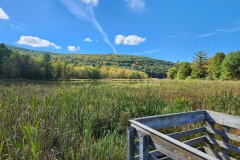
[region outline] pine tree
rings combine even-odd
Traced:
[[[205,78],[207,74],[207,70],[206,66],[207,60],[207,55],[204,51],[200,51],[196,53],[195,52],[195,57],[193,57],[194,59],[192,65],[192,72],[191,76],[194,78],[199,78],[197,79]]]

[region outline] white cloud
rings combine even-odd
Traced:
[[[107,33],[104,31],[100,24],[97,20],[95,16],[94,9],[93,10],[94,3],[87,3],[83,1],[75,0],[61,0],[63,4],[64,4],[71,14],[72,14],[77,18],[81,20],[84,20],[90,22],[99,32],[102,36],[104,41],[111,47],[114,53],[116,53],[116,50],[112,44],[109,40]],[[92,0],[84,0],[87,1],[94,1]]]
[[[9,15],[8,17],[7,13],[5,13],[3,9],[0,7],[0,19],[9,20]]]
[[[117,35],[115,38],[115,44],[132,45],[138,45],[142,43],[147,39],[140,37],[139,37],[135,35],[124,36],[122,35]]]
[[[125,37],[126,36],[120,35],[116,35],[115,40],[115,44],[121,44],[123,41]]]
[[[10,27],[14,28],[18,28],[17,29],[21,27],[16,25],[11,24]]]
[[[84,39],[85,42],[92,42],[92,39],[88,38]]]
[[[235,32],[239,32],[240,30],[240,26],[235,26],[237,27],[227,28],[216,29],[214,32],[202,34],[197,36],[197,38],[200,38],[212,36],[220,34],[223,34]]]
[[[134,11],[142,11],[145,7],[145,0],[124,0],[127,4],[128,8],[129,8]]]
[[[137,54],[135,55],[140,54],[150,54],[161,51],[159,50],[147,50],[149,51],[136,52],[131,54]]]
[[[97,6],[98,4],[98,0],[82,0],[84,3],[94,5],[92,6]]]
[[[21,36],[19,41],[16,43],[20,44],[27,45],[34,47],[54,47],[56,49],[60,49],[61,47],[56,45],[56,44],[53,43],[48,41],[48,40],[37,38],[39,37],[27,36]]]
[[[68,46],[68,50],[72,52],[80,50],[80,47],[78,46]]]

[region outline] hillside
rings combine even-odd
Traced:
[[[46,77],[38,74],[42,74],[46,75],[48,71],[53,72],[51,78],[91,78],[144,78],[148,77],[157,78],[165,78],[167,70],[172,67],[174,63],[168,61],[158,60],[152,58],[136,56],[129,55],[113,54],[69,54],[53,53],[40,51],[30,50],[23,48],[12,46],[7,45],[8,51],[6,51],[11,53],[5,55],[5,60],[3,59],[0,61],[3,75],[4,70],[13,71],[20,70],[18,69],[11,69],[7,67],[7,63],[21,63],[14,66],[20,68],[28,63],[29,67],[28,68],[26,65],[24,70],[28,69],[31,67],[36,67],[30,69],[31,74],[37,74],[37,77]],[[19,77],[19,73],[13,73],[7,77]],[[83,73],[86,75],[79,75],[79,73],[87,70],[91,72],[91,73]],[[103,75],[93,75],[96,74],[101,74],[96,72],[108,72]],[[29,64],[32,60],[35,66]],[[3,43],[2,49],[5,45]],[[7,60],[6,57],[10,57]],[[46,66],[47,63],[50,66]],[[92,73],[92,76],[88,75]],[[6,73],[11,74],[6,71]],[[127,76],[126,74],[131,74]],[[113,75],[118,74],[120,75]],[[23,63],[25,61],[26,63]]]
[[[123,68],[140,71],[147,73],[149,77],[158,78],[165,78],[167,70],[172,67],[174,63],[167,61],[159,60],[147,57],[134,56],[130,55],[112,54],[68,54],[54,53],[39,51],[30,50],[13,46],[8,46],[11,50],[16,51],[23,54],[29,54],[36,57],[42,57],[44,53],[45,54],[49,53],[53,59],[58,60],[62,62],[72,63],[81,65],[86,66],[100,67],[105,66],[111,66]]]

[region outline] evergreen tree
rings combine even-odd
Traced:
[[[48,54],[44,54],[44,63],[45,75],[45,79],[49,79],[53,78],[52,72],[53,70],[53,68],[51,64],[51,58],[50,54],[46,53]]]
[[[187,78],[187,77],[191,75],[191,64],[188,62],[182,62],[179,64],[179,68],[177,74],[177,79],[179,79],[183,80]]]
[[[194,78],[199,78],[197,79],[205,78],[207,74],[207,70],[206,66],[207,60],[207,55],[204,51],[200,51],[196,53],[195,52],[195,57],[193,57],[194,59],[192,65],[192,72],[191,76]]]
[[[222,66],[221,78],[224,79],[230,80],[231,79],[238,79],[239,81],[240,77],[240,51],[236,51],[238,52],[231,52],[227,54],[223,62],[221,68]]]

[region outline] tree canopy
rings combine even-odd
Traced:
[[[108,78],[144,78],[148,77],[157,78],[165,78],[167,70],[172,67],[174,63],[166,61],[158,60],[146,57],[133,56],[129,55],[111,54],[59,54],[46,52],[36,51],[29,50],[12,46],[7,46],[3,44],[0,44],[0,78],[25,79],[64,79],[87,78],[91,79]]]
[[[171,68],[169,69],[167,74],[169,79],[185,79],[189,77],[193,79],[201,79],[205,78],[212,79],[218,79],[220,78],[224,80],[239,80],[240,78],[240,51],[235,52],[231,52],[226,55],[222,52],[218,52],[212,57],[207,58],[207,54],[203,51],[198,51],[200,52],[195,53],[195,57],[193,57],[193,59],[192,63],[186,62],[181,62],[177,64],[176,64]]]

